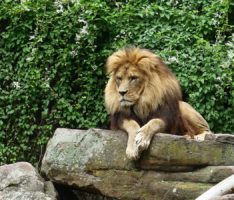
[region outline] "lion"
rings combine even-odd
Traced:
[[[204,139],[204,135],[211,133],[209,126],[205,119],[191,106],[187,103],[182,101],[182,94],[180,86],[175,76],[162,60],[159,56],[146,49],[142,49],[137,47],[130,47],[119,50],[108,57],[106,64],[107,74],[109,77],[105,90],[105,105],[107,110],[111,117],[111,129],[115,130],[119,129],[128,133],[128,139],[126,153],[127,157],[132,160],[137,160],[140,156],[141,152],[145,150],[149,147],[152,137],[156,134],[162,132],[179,135],[183,135],[191,137],[198,136],[197,139]]]

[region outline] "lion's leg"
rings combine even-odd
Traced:
[[[214,134],[210,131],[205,131],[199,134],[194,136],[194,139],[198,141],[204,141],[206,136],[206,135],[210,134]]]
[[[151,120],[137,131],[136,139],[135,140],[138,152],[139,152],[139,154],[144,150],[146,150],[150,144],[152,138],[154,134],[164,131],[165,127],[165,124],[163,120],[159,119],[153,119]]]
[[[199,140],[200,141],[205,139],[205,135],[210,134],[212,134],[212,132],[211,132],[208,124],[205,119],[201,116],[201,114],[196,111],[191,105],[185,102],[181,101],[179,103],[181,114],[184,119],[193,130],[191,131],[195,133],[193,136],[195,140]],[[186,135],[186,137],[191,138],[191,134],[188,133],[188,135]]]
[[[129,159],[134,160],[138,159],[139,158],[139,154],[136,147],[135,140],[136,134],[140,127],[136,121],[132,120],[127,120],[125,119],[120,126],[120,128],[128,133],[128,141],[126,150],[126,154]]]

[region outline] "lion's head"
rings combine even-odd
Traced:
[[[167,99],[172,99],[181,100],[181,92],[179,84],[172,73],[163,62],[160,57],[147,50],[134,47],[130,48],[126,48],[113,53],[107,60],[106,66],[107,68],[107,73],[110,77],[105,90],[105,101],[107,109],[111,115],[120,112],[129,112],[130,108],[132,108],[137,116],[143,119],[149,115],[151,111],[156,110],[161,105],[169,103]]]

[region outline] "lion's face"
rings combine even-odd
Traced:
[[[121,66],[114,75],[115,82],[116,86],[119,96],[118,100],[119,100],[121,108],[122,107],[128,107],[133,105],[137,102],[141,95],[144,89],[144,82],[145,80],[141,72],[135,66],[130,64],[126,64],[125,66]]]
[[[181,98],[180,88],[175,76],[171,72],[163,62],[160,57],[147,50],[138,48],[125,48],[114,53],[108,57],[106,65],[107,73],[110,77],[105,88],[105,104],[108,112],[112,114],[124,112],[127,113],[131,112],[130,105],[133,109],[135,114],[142,119],[144,119],[154,110],[156,110],[159,105],[163,105],[168,97],[168,96],[177,98]]]

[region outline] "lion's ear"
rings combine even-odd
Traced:
[[[149,73],[155,71],[159,73],[163,70],[167,69],[167,67],[165,63],[163,61],[159,56],[155,54],[150,51],[146,50],[143,50],[141,53],[141,57],[139,57],[138,64],[138,65],[141,69],[142,70]]]
[[[106,64],[106,68],[107,74],[110,74],[116,72],[120,66],[121,66],[125,63],[127,59],[126,60],[126,55],[124,51],[122,50],[120,50],[114,53],[110,56],[108,58]]]
[[[159,56],[155,55],[155,58],[153,60],[154,64],[153,68],[157,71],[159,71],[166,68],[167,70],[167,66]]]
[[[109,75],[115,71],[117,70],[118,66],[116,62],[117,61],[114,55],[110,55],[112,56],[109,56],[106,62],[106,71],[108,75]]]

